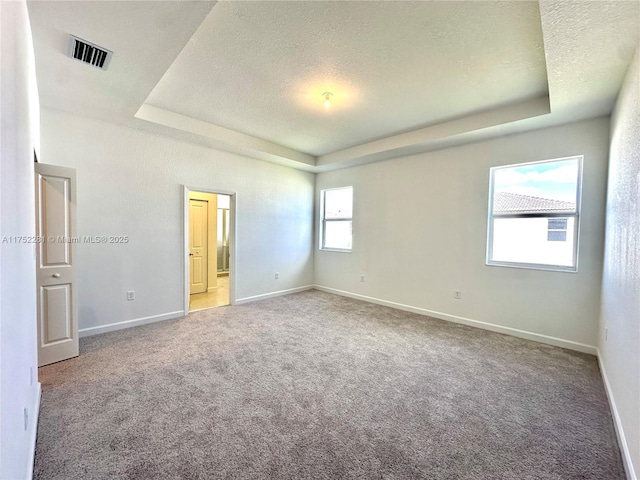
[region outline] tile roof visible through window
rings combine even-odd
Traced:
[[[495,192],[493,202],[493,214],[508,213],[512,214],[523,213],[558,212],[568,212],[575,211],[576,207],[575,202],[571,202],[512,193],[508,192]]]

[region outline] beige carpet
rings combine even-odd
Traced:
[[[623,468],[601,379],[595,357],[310,290],[236,307],[224,307],[193,313],[189,317],[81,339],[81,357],[40,369],[43,390],[36,454],[35,477],[39,479],[427,479],[623,479]]]

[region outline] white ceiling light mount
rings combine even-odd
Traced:
[[[325,108],[329,108],[331,105],[331,99],[333,95],[331,92],[324,92],[322,95],[324,99],[324,106]]]

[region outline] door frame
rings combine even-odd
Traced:
[[[222,195],[226,195],[230,197],[229,229],[229,305],[236,305],[235,292],[236,238],[236,216],[237,192],[223,189],[216,189],[183,185],[183,296],[183,300],[184,316],[188,315],[189,311],[189,302],[190,298],[189,289],[190,284],[189,279],[189,192],[199,192]]]

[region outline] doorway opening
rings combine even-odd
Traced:
[[[235,192],[184,187],[184,270],[185,300],[184,305],[185,313],[227,305],[234,304],[234,276],[233,272],[235,245]]]

